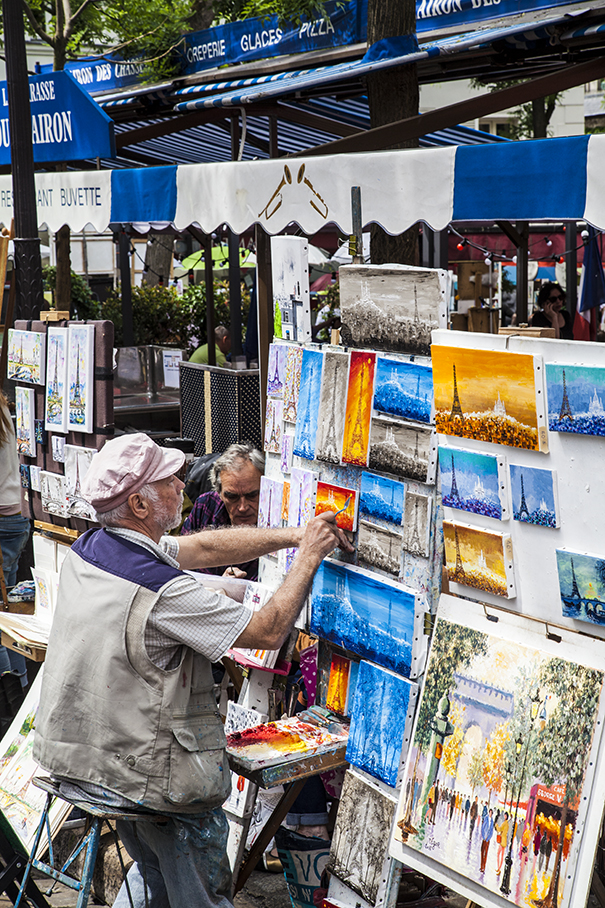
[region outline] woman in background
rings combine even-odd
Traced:
[[[548,282],[541,286],[538,296],[537,303],[539,308],[535,310],[531,319],[531,327],[552,327],[555,332],[555,338],[568,339],[573,339],[573,327],[570,313],[564,308],[566,301],[566,293],[558,283]]]

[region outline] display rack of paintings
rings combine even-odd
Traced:
[[[33,384],[44,384],[45,376],[45,346],[46,338],[43,333],[9,328],[8,336],[7,377],[15,381],[21,381]]]
[[[603,723],[604,640],[586,638],[560,628],[556,637],[546,634],[542,623],[499,610],[496,623],[487,620],[483,605],[442,595],[405,771],[390,849],[390,855],[484,906],[558,905],[562,908],[586,904],[601,821],[603,784],[600,748]]]
[[[69,329],[49,327],[47,339],[47,378],[45,398],[45,422],[44,426],[47,431],[67,433],[68,429],[68,399],[66,391],[67,387],[68,347]]]
[[[16,430],[17,450],[19,454],[31,457],[36,457],[35,424],[35,398],[33,389],[17,386],[15,390],[16,422]]]
[[[94,398],[94,349],[95,325],[71,324],[68,329],[69,333],[68,360],[68,430],[92,434],[93,428]]]

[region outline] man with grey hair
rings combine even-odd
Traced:
[[[261,529],[244,527],[177,538],[163,535],[180,520],[184,485],[176,475],[185,461],[181,451],[160,448],[143,433],[112,439],[94,456],[82,487],[83,497],[95,508],[102,528],[89,530],[75,541],[63,563],[55,612],[49,641],[34,740],[34,757],[59,783],[65,797],[144,814],[139,821],[118,821],[118,832],[134,863],[127,877],[135,908],[230,908],[231,877],[226,852],[228,826],[221,807],[231,788],[222,722],[216,706],[211,665],[233,647],[278,649],[286,638],[303,605],[321,560],[338,546],[353,551],[332,514],[313,518],[305,528]],[[257,613],[215,590],[208,590],[185,570],[228,564],[236,557],[253,558],[292,545],[299,550],[284,583]],[[123,908],[132,903],[124,885],[113,906]]]
[[[183,526],[181,533],[187,535],[206,528],[234,526],[256,526],[258,517],[260,483],[264,470],[264,455],[250,443],[237,443],[230,446],[213,464],[211,478],[213,489],[200,495],[197,499]],[[258,558],[250,562],[240,562],[228,568],[229,572],[255,581],[258,576]],[[209,568],[208,573],[223,574],[222,568]]]
[[[224,326],[220,325],[215,328],[215,364],[222,367],[226,365],[226,357],[231,348],[231,339],[229,330]],[[206,343],[196,349],[190,358],[189,363],[208,364],[209,360],[208,353],[209,345]]]

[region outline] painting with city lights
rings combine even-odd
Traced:
[[[265,433],[264,434],[264,451],[281,455],[282,440],[282,425],[283,403],[281,399],[268,398],[266,402]]]
[[[339,272],[342,343],[346,345],[425,355],[430,355],[432,329],[446,326],[445,274],[435,269],[424,269],[388,264],[384,265],[353,265],[341,267]]]
[[[597,556],[564,549],[557,549],[556,554],[559,585],[562,607],[562,612],[565,617],[578,619],[594,624],[605,625],[605,556]]]
[[[318,515],[327,511],[337,513],[336,524],[342,529],[349,532],[355,531],[357,527],[357,511],[358,495],[356,490],[339,486],[329,483],[318,481],[316,491],[315,514]]]
[[[287,422],[295,423],[297,418],[297,412],[299,393],[303,352],[303,348],[295,345],[288,345],[287,348],[283,394],[284,404],[284,420]]]
[[[412,492],[406,488],[405,499],[405,506],[403,530],[403,548],[412,554],[428,557],[429,553],[431,521],[432,497]]]
[[[90,520],[95,520],[95,510],[82,496],[81,485],[87,473],[96,450],[72,445],[65,444],[64,464],[68,511],[69,516],[80,517]]]
[[[433,431],[427,426],[411,423],[400,422],[392,419],[373,416],[371,424],[371,431],[369,461],[370,468],[430,484],[434,483],[437,459],[433,443]]]
[[[412,662],[416,593],[401,584],[366,570],[337,562],[324,560],[315,576],[311,596],[312,615],[310,632],[402,675],[409,676]]]
[[[476,903],[492,907],[507,902],[520,908],[567,908],[586,904],[591,879],[573,881],[581,848],[595,849],[599,828],[585,823],[587,802],[593,785],[596,755],[601,740],[603,671],[590,665],[601,665],[594,649],[588,654],[567,639],[555,644],[503,612],[497,626],[487,623],[481,605],[449,599],[449,609],[441,607],[432,642],[390,847],[391,856],[449,885]]]
[[[375,474],[363,471],[361,475],[360,502],[360,509],[362,513],[373,519],[381,519],[401,526],[403,520],[405,485],[397,481]]]
[[[438,433],[534,450],[548,452],[548,443],[544,412],[542,368],[542,357],[509,352],[434,345],[432,349],[432,360],[435,406],[435,422]]]
[[[17,450],[19,454],[31,457],[36,457],[35,422],[35,394],[33,389],[16,386],[15,391],[16,424],[15,428],[16,432]]]
[[[317,350],[305,349],[303,353],[300,377],[300,389],[297,412],[294,446],[294,454],[309,460],[314,460],[318,422],[323,362],[323,353]]]
[[[408,754],[402,751],[407,728],[409,734],[417,692],[416,684],[390,671],[362,660],[360,664],[357,682],[351,710],[351,722],[346,754],[346,758],[349,763],[380,779],[392,788],[396,786],[402,758]]]
[[[8,332],[7,377],[12,380],[44,385],[45,377],[45,333],[14,329],[10,328]]]
[[[518,521],[551,528],[558,528],[560,524],[557,487],[557,472],[539,468],[510,464],[511,493],[513,518]]]
[[[512,558],[512,542],[509,535],[447,520],[443,521],[446,569],[450,581],[507,598],[513,598],[516,594]]]
[[[89,433],[93,432],[94,386],[94,349],[95,325],[70,325],[68,329],[69,333],[68,358],[68,430]]]
[[[367,564],[394,575],[399,576],[401,570],[403,546],[403,536],[401,532],[396,532],[383,526],[364,520],[359,521],[358,554],[359,560]]]
[[[351,352],[347,398],[342,461],[359,466],[366,466],[368,461],[370,432],[376,358],[376,353],[358,351]]]
[[[282,397],[283,393],[285,377],[286,359],[288,349],[288,345],[272,343],[269,347],[269,353],[267,377],[267,395],[273,397]]]
[[[374,397],[374,409],[392,416],[429,423],[431,415],[433,389],[432,368],[416,362],[405,362],[378,356]]]
[[[439,468],[441,483],[442,501],[445,506],[501,520],[509,517],[506,493],[506,483],[505,462],[504,457],[451,447],[439,446]]]
[[[324,356],[323,372],[318,419],[318,425],[315,458],[320,461],[340,465],[342,449],[349,369],[349,355],[328,349]]]
[[[44,426],[46,430],[67,433],[68,415],[67,396],[66,392],[67,384],[68,341],[69,329],[49,327],[47,335],[47,380],[45,398],[45,417]]]
[[[603,404],[605,397],[605,367],[548,363],[545,367],[548,403],[548,424],[551,431],[605,436],[605,410]]]

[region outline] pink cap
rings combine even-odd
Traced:
[[[185,460],[185,455],[181,450],[161,448],[146,435],[142,433],[124,435],[107,442],[101,450],[94,455],[82,485],[82,496],[101,514],[118,507],[126,501],[130,495],[146,484],[168,478],[181,468]]]

